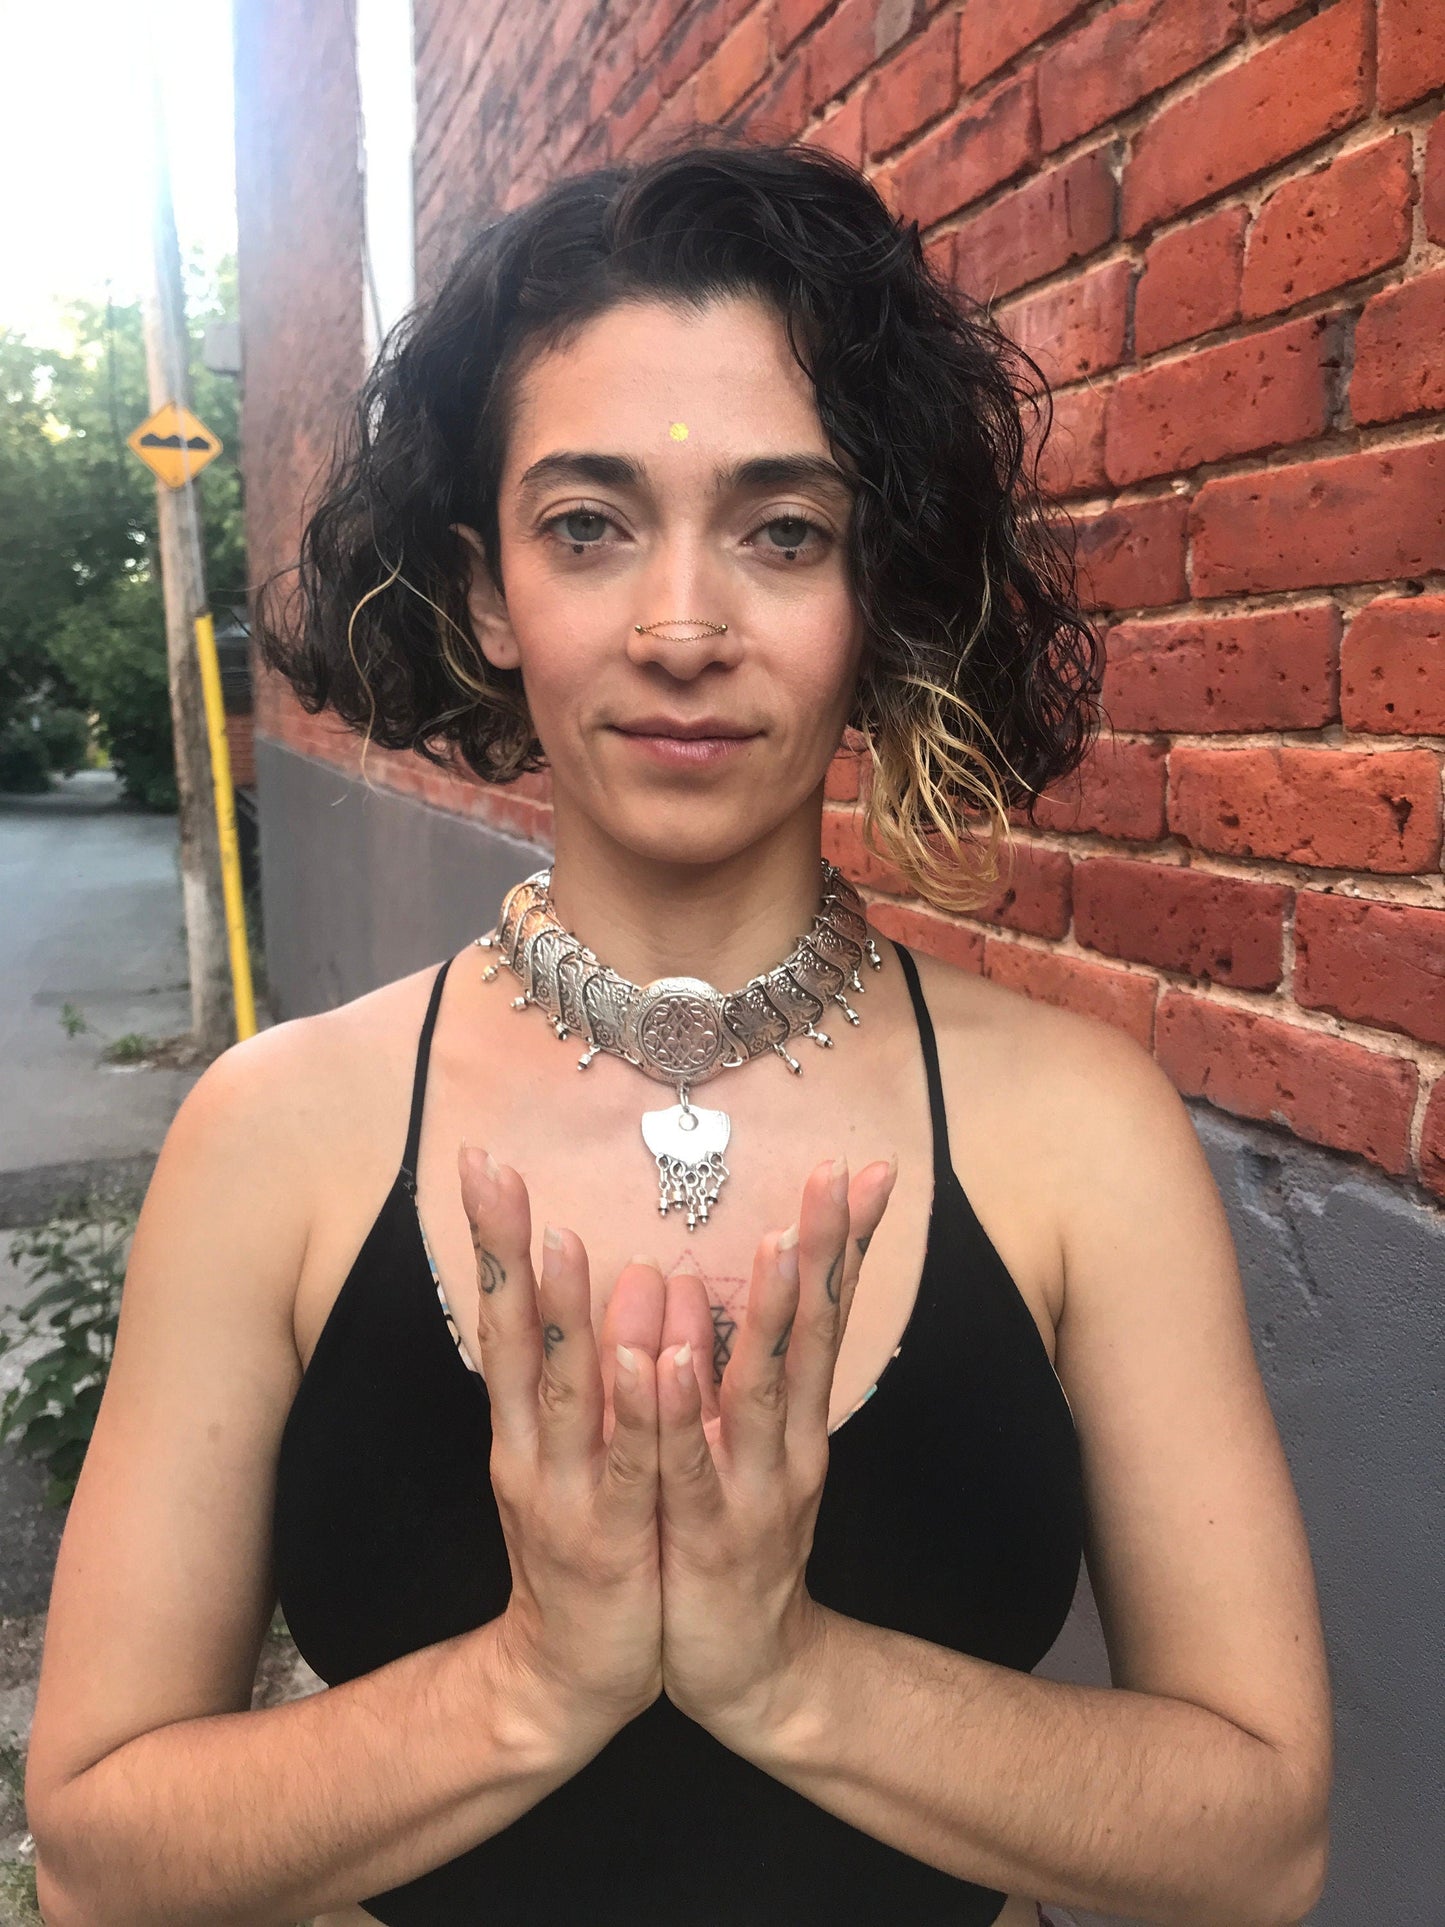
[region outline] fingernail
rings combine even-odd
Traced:
[[[683,1254],[679,1259],[672,1275],[687,1274],[701,1277],[699,1265],[694,1255],[689,1251]]]
[[[635,1254],[628,1261],[629,1265],[642,1265],[661,1270],[660,1264],[654,1255],[642,1253]]]
[[[798,1252],[799,1230],[796,1223],[789,1227],[780,1235],[776,1250],[776,1259],[779,1271],[790,1284],[797,1283],[799,1278],[799,1256]]]
[[[476,1207],[485,1210],[493,1209],[498,1199],[497,1183],[498,1168],[491,1156],[480,1147],[462,1142],[460,1168],[471,1179]]]
[[[616,1362],[619,1373],[628,1380],[635,1380],[637,1376],[637,1364],[635,1354],[628,1346],[618,1343],[615,1349]]]
[[[846,1201],[848,1190],[848,1165],[845,1157],[839,1157],[831,1165],[829,1175],[830,1190],[833,1200],[840,1204]]]
[[[500,1172],[500,1168],[490,1152],[479,1146],[467,1146],[471,1154],[471,1166],[476,1175],[479,1187],[488,1203],[494,1199]]]
[[[564,1248],[563,1233],[555,1226],[549,1223],[544,1228],[542,1269],[544,1277],[554,1277],[560,1267],[561,1254]]]
[[[690,1342],[684,1342],[674,1356],[674,1367],[679,1377],[685,1379],[691,1371],[692,1363],[692,1352]]]

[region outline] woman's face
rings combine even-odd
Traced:
[[[532,719],[552,771],[557,810],[577,809],[618,844],[655,861],[716,862],[747,848],[815,801],[850,709],[863,629],[848,579],[846,547],[852,488],[828,450],[807,377],[791,356],[782,320],[759,300],[729,297],[691,314],[657,301],[625,303],[590,321],[566,346],[533,359],[519,379],[498,504],[504,603],[480,563],[475,570],[472,614],[486,658],[499,668],[520,668]],[[705,740],[678,741],[702,727]]]

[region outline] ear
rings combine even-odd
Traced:
[[[477,641],[487,662],[497,669],[509,670],[519,668],[520,655],[507,611],[505,599],[492,574],[481,537],[476,530],[464,524],[453,524],[452,531],[471,549],[468,610]]]

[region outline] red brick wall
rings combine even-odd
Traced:
[[[897,894],[897,878],[857,845],[854,771],[840,760],[831,782],[826,845],[864,884],[880,927],[1030,994],[1095,1013],[1139,1037],[1187,1093],[1350,1153],[1445,1197],[1445,907],[1441,875],[1441,737],[1445,727],[1445,7],[1440,0],[834,0],[558,0],[544,13],[491,0],[417,0],[417,242],[421,287],[435,281],[469,222],[525,198],[560,170],[646,150],[655,133],[709,120],[818,141],[864,165],[896,207],[921,221],[932,258],[1034,353],[1057,388],[1057,430],[1044,462],[1078,525],[1086,590],[1107,632],[1110,733],[1020,840],[1014,881],[971,917],[942,917]],[[373,776],[546,841],[546,781],[495,793],[446,783],[412,762],[372,754]],[[353,754],[271,713],[263,725],[320,754]]]
[[[238,256],[244,367],[241,427],[251,579],[256,584],[294,559],[305,494],[328,459],[337,425],[364,372],[361,254],[361,212],[355,71],[347,7],[296,0],[235,0]],[[305,718],[282,684],[257,673],[254,722],[258,732],[320,754],[346,759],[335,730]]]
[[[253,719],[250,714],[227,715],[225,723],[231,779],[234,787],[252,789],[256,784]]]

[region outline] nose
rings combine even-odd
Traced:
[[[711,565],[705,542],[693,531],[674,530],[658,546],[636,581],[636,601],[626,640],[629,659],[638,666],[656,664],[680,680],[691,680],[713,665],[731,666],[739,657],[738,627],[729,618],[720,570]]]
[[[712,664],[730,665],[738,659],[735,630],[722,618],[702,616],[673,616],[634,622],[629,631],[626,645],[629,659],[640,666],[655,662],[680,680],[691,680]]]

